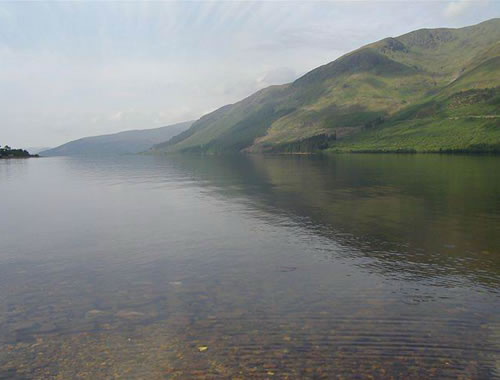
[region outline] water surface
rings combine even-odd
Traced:
[[[476,156],[402,155],[340,155],[331,157],[261,157],[255,156],[201,157],[196,156],[89,158],[52,158],[0,161],[0,379],[7,378],[284,378],[466,378],[479,379],[500,378],[500,157]]]

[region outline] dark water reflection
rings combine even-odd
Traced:
[[[500,378],[500,157],[416,155],[343,155],[331,157],[203,157],[189,156],[88,159],[57,158],[0,162],[0,185],[2,212],[0,227],[0,378],[215,378],[447,378]]]

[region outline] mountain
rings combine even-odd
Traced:
[[[37,154],[43,151],[51,149],[50,147],[27,147],[26,150],[32,154]]]
[[[458,29],[422,29],[394,38],[390,37],[362,47],[308,73],[290,84],[268,87],[237,103],[225,106],[199,119],[187,130],[163,144],[155,146],[153,150],[159,152],[196,152],[209,153],[232,152],[307,152],[325,149],[339,151],[500,151],[500,19],[493,19],[476,25]]]
[[[139,153],[148,150],[154,145],[167,140],[189,128],[193,122],[189,121],[168,126],[152,129],[126,131],[112,134],[88,137],[83,138],[66,143],[55,148],[40,152],[40,156],[58,156],[65,155],[69,156],[76,155],[93,155],[130,154]]]

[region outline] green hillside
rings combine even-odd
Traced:
[[[312,71],[290,84],[266,88],[237,103],[223,107],[195,122],[191,128],[166,143],[153,147],[156,152],[199,152],[208,153],[231,152],[307,152],[326,149],[334,151],[500,151],[500,19],[493,19],[477,25],[459,29],[425,29],[412,32],[396,38],[388,38],[363,47]]]

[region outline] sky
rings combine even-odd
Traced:
[[[195,119],[226,104],[233,103],[266,86],[290,82],[312,69],[363,45],[390,36],[396,36],[420,28],[447,27],[462,27],[500,16],[500,1],[485,0],[463,1],[350,1],[273,1],[252,1],[112,2],[103,1],[89,2],[46,2],[0,1],[0,144],[16,147],[55,146],[77,138],[132,129],[147,129]]]

